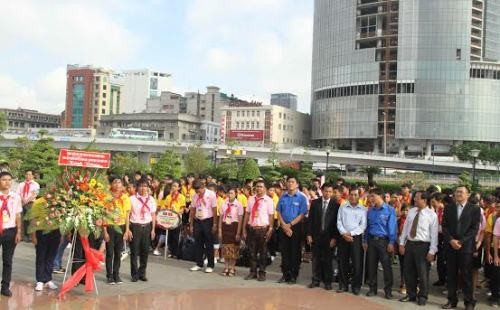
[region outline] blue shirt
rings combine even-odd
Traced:
[[[384,203],[380,208],[374,207],[369,208],[367,215],[367,228],[364,237],[365,243],[369,237],[387,237],[390,243],[395,243],[396,241],[397,221],[396,216],[395,209],[388,205],[389,204]]]
[[[367,213],[366,208],[360,205],[354,206],[354,207],[349,204],[345,204],[339,207],[337,222],[337,227],[341,235],[348,233],[352,236],[357,236],[363,234],[366,228],[367,217]]]
[[[300,215],[306,215],[308,210],[307,207],[308,202],[306,197],[301,193],[297,191],[295,194],[291,195],[288,193],[283,194],[280,199],[278,203],[277,210],[280,214],[284,222],[288,224]]]

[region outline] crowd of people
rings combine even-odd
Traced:
[[[133,177],[109,175],[109,191],[121,213],[120,217],[105,225],[104,233],[98,238],[90,237],[92,247],[105,252],[106,278],[110,285],[121,284],[120,265],[125,253],[129,253],[131,282],[147,281],[147,266],[149,254],[160,255],[164,245],[170,257],[186,259],[182,244],[189,238],[194,239],[194,266],[189,270],[212,273],[217,262],[225,264],[221,276],[235,277],[237,263],[243,255],[247,255],[249,270],[244,279],[266,281],[266,268],[280,252],[282,277],[277,282],[296,284],[302,263],[312,257],[312,280],[308,287],[313,288],[323,285],[326,290],[332,290],[332,283],[338,282],[338,293],[350,292],[358,296],[364,282],[368,288],[367,296],[376,296],[378,291],[377,274],[380,269],[383,273],[383,290],[385,298],[393,299],[393,264],[399,261],[401,302],[413,302],[421,306],[426,305],[429,295],[429,274],[432,263],[437,266],[438,280],[431,285],[445,287],[448,301],[442,308],[447,309],[458,307],[457,291],[461,289],[466,310],[475,308],[475,291],[478,284],[479,270],[483,267],[491,306],[498,306],[500,278],[500,190],[488,195],[470,192],[467,185],[441,191],[437,185],[423,190],[413,190],[411,184],[404,184],[398,192],[389,193],[378,187],[347,183],[341,178],[333,183],[325,183],[322,178],[315,178],[306,186],[300,186],[297,178],[292,176],[271,184],[262,178],[242,182],[189,175],[178,180],[168,176],[161,180],[152,175],[137,172]],[[6,169],[0,172],[0,240],[3,268],[0,294],[11,297],[10,286],[13,254],[16,244],[23,239],[36,245],[36,290],[57,289],[51,274],[64,272],[62,257],[70,239],[55,230],[49,233],[38,231],[28,237],[25,228],[28,224],[22,222],[22,215],[41,194],[33,171],[26,171],[25,180],[14,188],[11,173]],[[170,210],[179,215],[180,225],[167,232],[158,225],[156,215],[162,210]],[[74,272],[85,258],[79,242],[75,246],[75,263],[71,264]]]

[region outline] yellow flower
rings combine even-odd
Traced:
[[[96,179],[92,178],[89,183],[90,188],[91,187],[95,187],[97,184],[97,183]]]

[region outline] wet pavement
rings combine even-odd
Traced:
[[[189,262],[172,259],[165,260],[161,257],[150,256],[148,267],[148,282],[131,283],[129,273],[129,258],[122,262],[121,276],[125,283],[118,285],[105,285],[105,274],[101,272],[95,275],[99,292],[85,293],[80,285],[66,295],[65,300],[57,300],[57,291],[34,292],[34,266],[35,254],[33,246],[23,242],[18,247],[15,254],[12,289],[13,298],[0,297],[0,309],[45,309],[49,310],[108,309],[201,309],[205,310],[212,309],[342,309],[419,309],[415,304],[401,303],[397,301],[401,296],[396,288],[394,291],[394,300],[385,300],[380,289],[378,297],[365,298],[366,286],[359,297],[348,293],[340,294],[334,293],[338,285],[334,285],[334,291],[326,291],[321,288],[309,289],[305,286],[310,282],[311,264],[303,264],[300,276],[296,285],[277,284],[276,280],[280,277],[278,270],[278,260],[268,267],[268,280],[264,282],[242,280],[247,272],[246,268],[239,267],[236,277],[230,278],[219,276],[224,265],[218,264],[213,274],[187,271],[193,264]],[[426,309],[439,309],[446,301],[441,288],[432,288],[429,302]],[[491,309],[484,303],[485,295],[483,290],[478,297],[482,302],[475,309]],[[399,266],[394,265],[395,287],[399,284]],[[54,275],[54,283],[61,284],[64,275]]]

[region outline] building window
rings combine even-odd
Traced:
[[[247,111],[247,117],[250,117],[250,111]]]
[[[456,49],[456,60],[461,60],[461,49]]]
[[[252,121],[251,124],[251,129],[254,129],[254,121]]]
[[[238,118],[240,115],[240,111],[236,111],[238,112],[236,113]]]
[[[169,137],[170,139],[174,139],[174,133],[169,133]]]
[[[101,112],[103,114],[105,114],[105,109],[102,109]]]
[[[260,111],[257,111],[257,117],[260,117]]]
[[[256,123],[256,128],[259,129],[260,129],[260,123],[258,120]]]
[[[255,117],[255,111],[252,111],[252,117]]]
[[[106,90],[107,89],[107,85],[103,85],[103,90]]]
[[[281,111],[279,114],[279,117],[281,120],[282,116]]]
[[[250,127],[250,123],[248,120],[246,123],[246,129],[249,129]]]
[[[236,129],[239,129],[239,122],[236,122]]]

